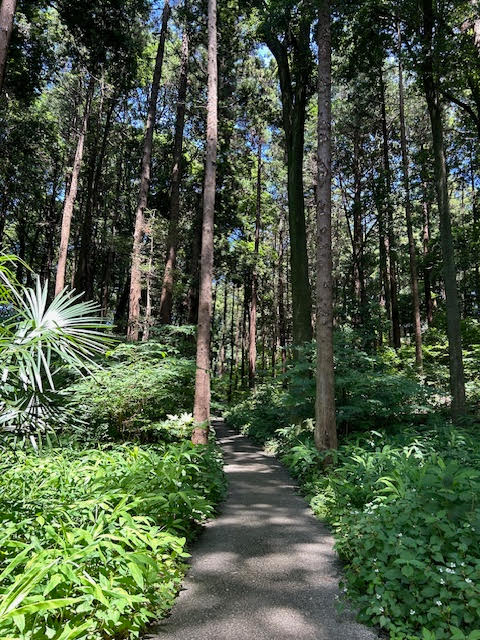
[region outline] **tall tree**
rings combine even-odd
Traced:
[[[77,141],[73,164],[65,197],[62,217],[60,242],[56,275],[55,290],[55,295],[59,294],[65,286],[65,279],[67,258],[69,241],[74,208],[77,196],[80,173],[83,160],[85,142],[93,97],[95,82],[94,76],[91,73],[87,91],[83,115],[80,126]]]
[[[151,162],[155,124],[157,111],[157,104],[160,81],[161,77],[168,20],[170,15],[170,6],[168,0],[165,0],[162,16],[162,26],[157,51],[149,101],[144,140],[143,153],[141,167],[139,191],[136,210],[132,252],[129,304],[129,312],[127,332],[127,336],[130,341],[138,341],[140,329],[140,302],[142,289],[141,274],[141,254],[144,232],[145,221],[144,216],[147,206],[151,175]]]
[[[2,90],[6,69],[8,49],[13,29],[14,16],[16,8],[17,0],[2,0],[0,7],[0,94]]]
[[[335,405],[333,342],[333,309],[332,270],[331,183],[332,179],[331,156],[331,50],[330,5],[329,0],[320,0],[317,37],[318,53],[318,136],[317,159],[317,273],[316,296],[317,313],[316,322],[317,358],[316,375],[315,430],[315,445],[321,450],[337,448]]]
[[[309,7],[302,4],[299,8],[291,3],[273,2],[268,7],[262,23],[261,32],[265,41],[277,63],[282,103],[282,120],[285,137],[288,176],[287,181],[290,243],[291,248],[290,257],[293,315],[293,338],[295,346],[299,346],[312,339],[312,329],[311,314],[312,310],[311,293],[309,278],[305,213],[303,166],[306,110],[307,102],[313,91],[312,81],[313,61],[310,46],[310,36],[312,17]]]
[[[400,133],[403,178],[405,195],[404,203],[408,241],[411,291],[412,301],[414,331],[415,335],[415,352],[416,366],[420,372],[423,366],[422,345],[422,339],[419,294],[416,259],[416,251],[412,220],[411,190],[410,185],[409,163],[405,117],[402,55],[401,34],[400,24],[397,25],[398,51],[398,79],[399,101]]]
[[[446,297],[447,332],[449,347],[450,388],[452,396],[452,413],[455,418],[465,413],[465,386],[462,349],[460,314],[456,277],[447,176],[443,122],[443,111],[438,78],[439,70],[437,65],[438,59],[435,54],[434,37],[436,30],[434,9],[432,0],[420,0],[423,17],[422,33],[423,37],[423,46],[421,68],[421,73],[431,124],[434,161],[434,169],[438,211],[440,223],[440,239],[443,263],[443,273]]]
[[[170,212],[169,227],[167,241],[167,253],[160,304],[160,320],[162,324],[170,324],[172,320],[172,312],[174,279],[178,238],[178,227],[180,211],[180,187],[182,172],[182,156],[186,100],[188,73],[189,42],[187,29],[185,29],[182,38],[181,66],[179,79],[174,144],[173,155],[173,165],[171,181]]]
[[[205,175],[203,197],[203,216],[198,319],[194,413],[195,425],[192,436],[192,442],[196,444],[207,444],[208,440],[210,412],[210,336],[212,312],[212,290],[214,247],[214,222],[216,179],[216,164],[218,139],[217,56],[217,39],[216,0],[208,0],[208,79]]]
[[[258,286],[258,264],[260,237],[261,215],[261,200],[262,178],[262,140],[260,136],[258,140],[257,161],[256,200],[255,232],[254,247],[254,262],[252,272],[249,326],[249,385],[251,388],[255,387],[257,348],[256,350],[257,330],[257,308]]]

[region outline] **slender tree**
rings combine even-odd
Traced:
[[[460,312],[457,287],[447,177],[443,125],[443,111],[438,82],[438,75],[434,58],[434,48],[433,39],[435,28],[435,18],[432,0],[420,0],[423,14],[423,45],[421,73],[430,118],[432,134],[435,183],[440,224],[440,240],[443,264],[443,273],[446,297],[447,332],[449,348],[450,389],[452,397],[452,416],[457,417],[465,413],[465,386],[462,351]]]
[[[331,182],[332,178],[331,159],[331,53],[330,8],[329,0],[320,0],[318,15],[319,19],[317,33],[318,55],[318,136],[317,159],[317,239],[316,332],[317,348],[315,422],[315,445],[321,450],[337,448],[337,442],[335,407],[334,368],[333,351],[333,307],[332,274],[331,202]]]
[[[422,338],[419,297],[416,257],[416,250],[413,232],[410,185],[409,164],[405,118],[403,74],[401,35],[400,26],[398,23],[397,27],[398,49],[398,78],[399,100],[400,134],[403,178],[405,194],[405,212],[409,252],[410,277],[415,339],[415,353],[416,365],[419,371],[422,371],[423,364],[422,347]]]
[[[312,340],[312,325],[311,318],[312,304],[309,277],[305,212],[303,168],[306,108],[312,87],[311,81],[313,65],[310,47],[311,16],[309,10],[303,6],[296,9],[294,18],[285,7],[277,20],[274,15],[266,17],[262,26],[262,34],[277,63],[282,103],[282,121],[285,137],[288,179],[287,183],[290,243],[291,248],[290,257],[293,320],[293,339],[296,347]],[[277,32],[279,23],[283,25],[284,33],[279,36]]]
[[[216,0],[208,0],[208,86],[205,172],[203,202],[202,246],[201,253],[199,305],[198,316],[196,370],[194,408],[194,419],[195,425],[192,436],[192,442],[196,444],[206,444],[208,439],[210,412],[210,336],[212,309],[212,293],[214,242],[214,221],[216,178],[216,164],[218,139],[217,58],[217,39]]]
[[[187,31],[185,28],[182,39],[181,70],[179,80],[176,117],[171,185],[170,212],[169,228],[167,240],[167,253],[160,304],[160,320],[162,324],[170,324],[172,320],[172,311],[174,280],[178,239],[178,228],[180,209],[180,187],[182,171],[182,155],[186,100],[188,73],[189,40]]]
[[[76,202],[80,172],[83,160],[85,141],[93,96],[95,84],[94,75],[90,75],[83,115],[78,135],[73,165],[64,202],[61,229],[60,245],[59,250],[56,276],[55,291],[55,295],[59,294],[65,286],[65,280],[67,257],[71,226],[75,202]]]
[[[0,94],[2,91],[6,69],[8,50],[9,45],[13,29],[14,17],[16,9],[17,0],[2,0],[0,7]]]
[[[252,272],[251,293],[249,325],[249,387],[255,388],[257,348],[256,349],[257,326],[258,269],[258,263],[260,236],[261,216],[262,160],[262,141],[260,137],[258,141],[257,162],[256,202],[255,238],[254,243],[254,263]]]
[[[135,219],[131,265],[129,305],[129,314],[127,332],[127,336],[130,341],[138,341],[140,329],[140,301],[142,288],[141,279],[141,254],[145,223],[144,216],[147,207],[151,173],[151,161],[157,106],[158,95],[163,63],[164,52],[168,21],[170,14],[170,6],[168,0],[165,0],[162,16],[162,23],[156,58],[147,114],[140,178],[140,182]]]

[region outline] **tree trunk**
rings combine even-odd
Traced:
[[[83,117],[77,143],[73,165],[68,188],[66,193],[63,210],[60,243],[55,286],[55,295],[61,292],[65,286],[66,265],[71,226],[74,207],[77,195],[79,177],[83,159],[85,139],[87,131],[89,118],[93,96],[95,81],[93,76],[90,77]]]
[[[279,248],[278,271],[278,307],[279,343],[281,351],[282,373],[286,374],[286,365],[287,355],[286,351],[287,335],[286,321],[285,304],[285,290],[284,267],[284,228],[283,215],[279,225]]]
[[[14,17],[16,8],[17,0],[2,0],[0,8],[0,93],[1,95],[5,76],[8,51],[10,41],[13,29]]]
[[[450,388],[452,396],[452,416],[457,417],[465,413],[465,387],[463,363],[461,334],[460,313],[457,286],[452,233],[443,130],[443,116],[438,85],[435,74],[432,47],[433,43],[434,21],[432,0],[422,0],[423,13],[424,43],[422,70],[422,77],[431,124],[433,146],[435,183],[440,224],[440,239],[443,263],[443,271],[446,299],[447,331],[449,347]]]
[[[405,193],[405,213],[408,239],[411,289],[413,313],[413,319],[415,339],[415,357],[417,369],[422,373],[423,365],[421,321],[417,272],[415,240],[413,233],[410,191],[409,163],[407,145],[404,103],[403,70],[401,44],[401,36],[400,25],[397,25],[398,43],[398,69],[400,126],[401,149],[403,177]]]
[[[316,374],[315,431],[314,435],[316,447],[320,450],[337,448],[334,373],[333,343],[332,239],[331,234],[331,46],[330,21],[330,0],[320,0],[317,37],[318,53],[318,130],[317,165],[317,262],[316,301],[317,306],[316,323],[317,357]]]
[[[229,374],[229,378],[228,403],[231,403],[233,395],[233,382],[234,360],[234,355],[235,337],[234,333],[235,313],[235,286],[233,283],[232,288],[232,302],[230,324],[230,351]]]
[[[172,324],[172,313],[174,278],[176,262],[176,256],[178,240],[178,225],[180,209],[180,187],[182,171],[182,154],[188,72],[188,34],[185,28],[182,39],[182,54],[178,93],[173,158],[173,166],[171,182],[171,198],[169,228],[167,242],[167,255],[160,304],[160,323],[165,324]]]
[[[356,121],[354,132],[354,190],[353,215],[353,278],[354,294],[358,307],[354,323],[357,328],[365,327],[366,309],[366,298],[364,268],[363,241],[362,207],[361,200],[362,185],[361,184],[360,161],[360,138],[359,123]]]
[[[210,412],[210,336],[212,305],[213,256],[214,247],[214,216],[216,183],[217,127],[217,37],[216,14],[216,0],[208,0],[208,78],[206,150],[203,210],[202,243],[200,274],[200,284],[197,341],[196,374],[195,384],[194,417],[195,425],[192,436],[192,442],[196,444],[207,444],[208,439]]]
[[[396,252],[396,247],[393,218],[393,205],[391,195],[391,174],[388,144],[388,133],[386,113],[385,94],[385,89],[383,77],[383,72],[380,68],[379,80],[381,107],[383,150],[384,178],[384,200],[386,212],[388,247],[386,247],[388,276],[390,289],[391,319],[392,325],[392,341],[395,349],[399,349],[401,345],[398,300],[397,265]]]
[[[98,206],[103,168],[116,100],[112,98],[107,110],[100,147],[96,143],[92,155],[88,180],[85,213],[83,222],[77,268],[74,280],[74,285],[77,291],[84,291],[86,299],[94,299],[94,262],[92,258],[92,246],[94,235],[94,221]],[[102,112],[102,107],[99,112],[98,127],[101,128]]]
[[[295,346],[299,347],[313,338],[311,313],[312,305],[309,277],[306,232],[303,176],[303,161],[308,78],[311,71],[309,64],[309,51],[310,23],[307,18],[302,18],[292,64],[290,64],[286,45],[270,32],[265,33],[266,42],[277,62],[280,84],[282,103],[283,124],[287,154],[289,230],[290,238],[290,259],[293,319],[293,341]]]
[[[140,325],[141,273],[141,252],[144,235],[144,214],[147,207],[151,172],[151,160],[157,108],[157,102],[163,63],[164,50],[167,31],[167,25],[170,13],[170,4],[166,0],[163,8],[161,32],[157,52],[149,102],[145,133],[138,199],[135,220],[131,265],[131,275],[129,301],[129,315],[127,333],[127,338],[131,341],[138,341],[139,337]]]
[[[143,327],[142,341],[148,341],[152,324],[152,298],[151,294],[153,278],[153,273],[154,269],[153,265],[154,247],[154,227],[155,219],[153,215],[149,223],[149,229],[150,241],[148,265],[146,276],[146,302],[145,315]]]
[[[254,242],[254,264],[252,274],[250,311],[249,326],[249,387],[254,389],[255,385],[257,351],[256,346],[256,330],[257,308],[257,291],[258,281],[257,265],[259,253],[260,228],[261,224],[261,182],[262,160],[262,141],[260,138],[258,142],[257,163],[256,203],[255,241]]]

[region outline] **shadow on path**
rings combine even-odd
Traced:
[[[219,517],[208,525],[194,546],[191,567],[171,616],[157,624],[148,637],[157,640],[330,640],[373,640],[377,638],[374,632],[356,623],[350,614],[337,614],[334,597],[338,592],[339,566],[330,533],[311,513],[304,500],[295,493],[295,483],[275,459],[269,457],[245,438],[228,429],[221,420],[213,423],[224,454],[230,493]]]

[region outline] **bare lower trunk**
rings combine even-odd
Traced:
[[[180,210],[180,190],[183,140],[188,71],[188,35],[185,29],[182,40],[182,58],[178,92],[174,147],[174,160],[172,173],[170,214],[169,229],[167,241],[167,255],[160,304],[160,323],[165,324],[170,324],[172,320],[172,312],[174,279],[178,238],[178,226]]]
[[[401,43],[401,38],[400,25],[397,26],[398,40],[398,56],[399,90],[400,130],[401,143],[402,165],[405,194],[405,211],[409,251],[410,276],[413,314],[413,319],[415,338],[415,357],[417,369],[421,372],[423,367],[421,322],[416,259],[416,253],[415,242],[413,232],[410,191],[409,162],[408,157],[406,127],[405,123],[404,100],[403,73]]]
[[[217,128],[217,38],[216,15],[216,0],[208,0],[208,86],[207,109],[207,132],[203,210],[202,243],[200,275],[200,287],[197,338],[196,374],[195,387],[194,412],[195,425],[192,436],[192,442],[196,444],[206,444],[208,440],[210,409],[210,336],[212,305],[213,256],[214,244],[214,217],[216,182]]]
[[[67,256],[73,212],[78,190],[78,184],[84,153],[84,147],[92,101],[95,81],[91,75],[89,83],[83,117],[79,133],[69,185],[66,193],[63,210],[60,243],[56,276],[55,291],[55,296],[65,288],[65,280]]]
[[[261,181],[262,159],[262,142],[260,138],[258,143],[257,164],[256,204],[255,242],[254,247],[254,265],[252,273],[251,299],[250,308],[249,331],[249,384],[250,388],[255,388],[256,364],[257,351],[256,346],[256,331],[257,309],[257,291],[258,281],[257,266],[259,251],[260,228],[261,222]]]
[[[457,417],[465,413],[465,387],[463,363],[459,304],[456,277],[447,177],[443,129],[443,117],[438,86],[435,79],[432,45],[434,28],[434,21],[432,0],[423,0],[424,54],[422,77],[431,124],[434,159],[434,168],[440,226],[440,238],[446,299],[447,333],[449,346],[450,388],[452,396],[452,416]]]
[[[129,304],[129,314],[127,336],[130,341],[138,341],[140,328],[141,269],[141,252],[144,234],[144,214],[147,207],[151,172],[151,161],[157,106],[157,102],[162,69],[167,26],[170,13],[170,6],[166,0],[163,11],[161,32],[157,52],[149,103],[145,133],[139,192],[136,211],[131,264],[131,274]]]
[[[17,0],[2,0],[0,7],[0,94],[1,94],[5,77],[8,49],[13,29],[14,17],[16,8]]]
[[[154,227],[155,219],[152,215],[149,226],[150,241],[148,265],[146,276],[146,300],[145,315],[143,329],[142,341],[148,341],[150,334],[150,330],[153,323],[152,320],[152,295],[151,295],[154,272],[153,262],[154,252]]]
[[[320,0],[317,40],[318,48],[318,99],[317,198],[317,274],[316,295],[317,299],[316,330],[317,347],[315,423],[315,444],[319,450],[332,449],[337,447],[334,376],[333,343],[333,307],[332,274],[331,217],[331,47],[330,24],[330,0]]]

